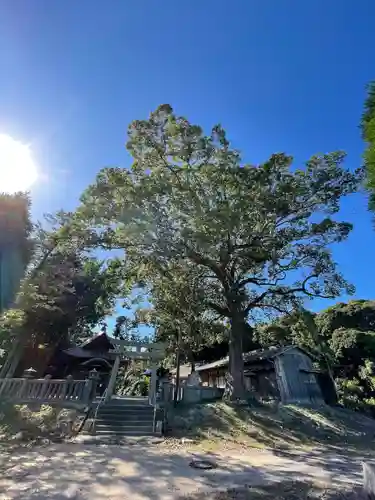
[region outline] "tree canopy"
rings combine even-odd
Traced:
[[[190,362],[193,366],[203,349],[219,341],[228,340],[228,327],[223,320],[215,312],[208,309],[206,303],[206,295],[204,273],[200,270],[182,261],[178,263],[172,262],[164,269],[163,275],[150,276],[148,283],[148,294],[150,298],[151,308],[144,311],[139,311],[138,316],[142,320],[155,328],[155,339],[167,344],[167,354],[174,359],[178,349],[185,362]]]
[[[367,90],[367,96],[364,105],[364,110],[360,126],[361,127],[362,137],[366,144],[364,155],[364,163],[366,171],[366,183],[370,194],[369,205],[370,210],[375,211],[375,81],[369,84]]]
[[[75,215],[75,224],[86,238],[108,248],[123,248],[126,252],[126,266],[140,279],[147,281],[152,276],[162,276],[168,264],[182,262],[200,269],[204,277],[206,306],[230,322],[230,370],[233,380],[234,393],[243,393],[242,343],[247,317],[266,310],[282,312],[300,305],[305,298],[340,296],[342,292],[353,293],[353,288],[339,272],[331,254],[331,244],[345,240],[352,229],[351,223],[338,221],[334,216],[339,210],[341,197],[356,191],[361,175],[343,168],[344,153],[338,152],[314,156],[301,168],[292,167],[292,157],[282,153],[274,154],[261,165],[242,164],[239,152],[232,147],[222,126],[215,126],[210,135],[205,135],[200,127],[175,114],[169,105],[162,105],[145,120],[136,120],[129,127],[127,148],[133,157],[131,169],[104,168],[82,196],[81,205]]]
[[[31,236],[33,228],[30,217],[30,199],[27,193],[17,193],[13,195],[10,194],[0,193],[0,313],[11,305],[14,300],[21,280],[32,255],[33,248],[33,244]]]
[[[91,336],[93,328],[111,313],[118,293],[121,280],[121,267],[115,258],[107,265],[102,261],[87,255],[70,240],[57,240],[55,227],[48,230],[36,225],[33,235],[33,256],[21,285],[15,306],[12,310],[6,311],[0,320],[1,330],[1,347],[8,358],[3,370],[14,370],[26,346],[47,345],[51,347],[66,346],[71,342]],[[59,228],[59,223],[53,219]]]

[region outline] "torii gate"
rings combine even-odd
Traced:
[[[165,344],[159,342],[146,344],[139,342],[134,342],[125,340],[111,339],[111,343],[114,345],[114,349],[108,351],[116,356],[112,369],[106,393],[105,401],[111,399],[115,385],[121,359],[148,360],[151,362],[151,377],[149,393],[149,403],[154,405],[156,401],[157,364],[165,357],[165,352],[166,348]]]

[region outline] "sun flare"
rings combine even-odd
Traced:
[[[34,183],[37,179],[38,175],[37,168],[33,160],[30,149],[28,146],[21,143],[6,134],[0,134],[0,192],[13,193],[20,191],[27,191]]]

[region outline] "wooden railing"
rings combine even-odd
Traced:
[[[53,402],[69,402],[85,404],[89,404],[95,396],[96,392],[96,384],[97,380],[90,373],[90,377],[85,380],[74,380],[71,376],[64,379],[52,379],[48,376],[43,379],[11,378],[0,379],[0,402],[4,401],[21,403],[34,402],[48,403]]]

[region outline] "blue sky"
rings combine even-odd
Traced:
[[[247,161],[260,162],[276,151],[285,151],[301,162],[314,153],[342,149],[348,152],[347,166],[354,168],[361,164],[362,147],[358,126],[367,82],[375,77],[373,21],[375,17],[375,3],[370,0],[304,0],[252,0],[180,1],[80,0],[1,0],[0,8],[0,131],[31,145],[44,176],[33,189],[34,217],[60,208],[71,209],[76,206],[79,196],[101,167],[109,165],[129,165],[130,159],[124,147],[127,126],[132,119],[143,118],[160,103],[171,103],[178,112],[207,128],[220,121]],[[358,195],[344,202],[342,216],[356,225],[348,242],[337,246],[334,254],[347,278],[356,285],[358,298],[373,297],[374,270],[372,253],[375,246],[375,236],[364,195]],[[313,307],[320,308],[331,303],[318,301]]]

